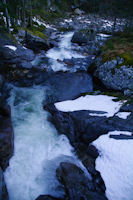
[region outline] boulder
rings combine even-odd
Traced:
[[[4,78],[0,73],[0,94],[2,92],[2,88],[4,84]]]
[[[26,44],[26,47],[35,51],[36,52],[40,51],[41,50],[47,50],[53,47],[54,46],[50,43],[51,42],[47,40],[49,39],[44,39],[37,36],[33,35],[29,33],[28,33],[25,40]]]
[[[23,59],[21,60],[32,61],[35,57],[35,55],[32,50],[24,48],[25,47],[19,46],[18,45],[16,52],[19,58]]]
[[[133,114],[132,114],[126,119],[119,118],[118,116],[114,116],[109,118],[100,116],[91,116],[89,111],[81,110],[83,111],[66,112],[62,112],[56,109],[54,105],[48,105],[44,108],[52,114],[49,116],[49,120],[54,124],[59,133],[66,134],[70,141],[74,146],[81,143],[88,145],[93,141],[97,139],[100,135],[106,134],[110,131],[120,130],[123,131],[128,131],[133,132]]]
[[[0,123],[1,121],[0,126],[0,167],[4,170],[5,170],[9,163],[9,159],[12,157],[13,153],[13,146],[14,148],[13,143],[14,143],[13,140],[13,129],[11,119],[11,113],[10,106],[9,106],[5,104],[1,103],[0,106]]]
[[[15,50],[14,50],[4,46],[0,47],[0,55],[1,59],[0,64],[0,72],[5,73],[5,72],[9,72],[8,68],[9,69],[20,68],[32,68],[32,66],[31,62],[35,57],[35,56],[32,50],[26,49],[19,45],[20,46],[13,46],[17,49]]]
[[[79,9],[80,8],[76,8],[74,11],[75,14],[80,15],[84,14],[84,11]]]
[[[91,116],[89,111],[84,111],[66,112],[62,112],[56,109],[54,105],[47,105],[46,108],[51,114],[51,117],[48,119],[54,124],[60,134],[61,133],[67,135],[69,139],[73,145],[78,142],[78,143],[82,142],[88,145],[90,143],[99,137],[100,135],[108,133],[108,131],[114,130],[113,126],[110,124],[108,118],[105,117]]]
[[[0,200],[9,200],[9,198],[6,186],[4,178],[3,172],[0,166]]]
[[[119,118],[118,116],[114,116],[109,118],[100,116],[90,116],[90,111],[81,110],[83,111],[66,112],[62,112],[56,109],[54,105],[48,105],[44,108],[52,114],[48,116],[50,117],[47,119],[50,120],[55,126],[58,131],[58,133],[67,135],[77,154],[79,158],[82,162],[88,171],[91,175],[94,188],[95,191],[104,193],[106,188],[104,183],[99,172],[96,171],[95,166],[95,160],[98,156],[98,152],[96,148],[90,144],[93,141],[97,139],[100,135],[107,134],[108,132],[117,130],[120,131],[128,131],[133,132],[133,113],[132,106],[124,107],[123,105],[123,110],[132,111],[132,113],[125,119]],[[130,138],[128,139],[131,139],[131,135]]]
[[[68,199],[73,200],[82,200],[80,199],[86,200],[90,199],[91,200],[106,200],[106,196],[105,198],[104,194],[99,194],[99,193],[94,191],[94,187],[91,181],[84,172],[84,171],[77,166],[71,163],[63,162],[61,162],[59,167],[56,171],[56,175],[59,181],[64,185]]]
[[[73,99],[79,96],[84,93],[91,92],[93,91],[92,77],[86,73],[83,72],[71,73],[58,72],[52,74],[45,83],[49,88],[48,92],[47,93],[46,103],[53,103],[58,101],[62,101],[70,99]]]
[[[101,62],[96,62],[96,70],[94,74],[95,76],[99,78],[106,87],[106,88],[116,90],[122,91],[126,93],[127,89],[129,91],[133,91],[133,67],[131,66],[122,65],[122,61],[123,62],[119,57],[115,60],[108,61],[102,64]]]
[[[88,40],[87,36],[83,33],[81,32],[75,32],[71,40],[72,43],[76,43],[80,45],[85,44],[87,44]]]

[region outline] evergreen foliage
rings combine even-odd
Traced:
[[[68,12],[73,12],[75,8],[83,9],[84,11],[89,12],[97,13],[101,15],[108,16],[110,16],[114,18],[114,25],[115,27],[115,22],[117,18],[123,18],[128,19],[128,24],[132,25],[133,7],[133,1],[131,0],[109,0],[111,1],[105,0],[1,0],[0,3],[0,25],[5,24],[8,31],[10,34],[10,30],[11,26],[17,26],[19,25],[24,28],[28,27],[32,27],[33,23],[33,19],[32,21],[33,16],[38,16],[47,20],[51,19],[50,20],[63,16],[65,12],[70,11]],[[4,20],[3,18],[4,15]]]

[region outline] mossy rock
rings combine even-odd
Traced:
[[[18,30],[24,30],[28,32],[26,33],[28,33],[35,36],[39,37],[45,40],[46,42],[48,38],[43,32],[42,32],[38,29],[39,28],[34,26],[31,28],[27,28],[25,29],[21,27],[17,27]],[[44,28],[43,31],[45,30]]]
[[[73,27],[69,27],[69,25],[66,29],[66,27],[60,27],[59,26],[58,31],[62,32],[73,31],[74,30]]]
[[[27,29],[27,32],[33,35],[41,38],[45,40],[46,42],[48,38],[47,37],[44,33],[37,30],[33,28],[34,29]]]

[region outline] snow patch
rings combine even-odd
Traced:
[[[33,19],[34,22],[38,23],[39,26],[43,25],[44,26],[47,28],[52,28],[53,30],[57,30],[48,24],[45,24],[47,23],[43,21],[39,19],[38,20],[35,16]]]
[[[97,34],[98,36],[107,38],[108,37],[112,36],[110,35],[106,35],[108,34],[99,33],[101,34]]]
[[[121,131],[113,131],[106,134],[108,135],[103,135],[93,142],[93,145],[99,150],[100,154],[100,155],[96,160],[96,170],[98,170],[101,174],[106,186],[106,195],[109,200],[116,200],[114,199],[121,200],[131,200],[133,196],[133,140],[116,140],[108,136],[112,134],[115,135],[125,134],[128,135],[132,135],[132,133],[131,132]]]
[[[35,17],[33,19],[34,22],[38,23],[39,26],[44,25],[42,26],[46,26],[46,24]]]
[[[66,19],[63,21],[70,23],[68,22],[72,22],[72,21],[71,17],[70,19]]]
[[[103,116],[110,117],[114,115],[114,114],[118,112],[123,103],[122,101],[116,102],[112,101],[117,98],[114,97],[105,95],[86,95],[85,97],[81,97],[76,99],[77,100],[71,100],[55,103],[55,107],[59,110],[65,112],[70,112],[82,110],[99,111],[107,112],[106,113],[100,114],[91,113],[90,115],[97,116]]]
[[[130,112],[119,112],[115,115],[118,116],[120,118],[124,119],[128,119],[126,118],[132,113]]]
[[[14,51],[16,51],[17,47],[10,45],[6,45],[3,47],[6,47]]]

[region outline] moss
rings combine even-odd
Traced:
[[[37,36],[45,40],[47,40],[48,39],[46,35],[42,32],[41,32],[35,28],[31,28],[33,29],[27,29],[27,33],[28,32],[33,35]]]
[[[34,26],[31,28],[27,28],[25,29],[21,27],[17,27],[18,30],[25,30],[29,33],[35,36],[37,36],[45,40],[47,40],[48,39],[46,35],[41,31],[41,29],[39,29],[37,29],[39,28]],[[43,30],[43,31],[46,29],[42,29]],[[44,27],[44,26],[43,25],[43,27]]]
[[[133,65],[133,53],[131,52],[126,52],[128,53],[121,54],[120,57],[122,57],[124,59],[124,63],[122,64],[129,65]]]
[[[116,67],[119,67],[123,65],[133,65],[133,33],[129,33],[125,32],[127,33],[120,33],[116,35],[111,39],[106,42],[103,49],[102,54],[102,58],[103,62],[104,62],[115,59],[119,56],[120,57],[124,59],[124,62],[120,65]]]
[[[60,27],[57,29],[61,32],[73,31],[72,30],[74,29],[71,27],[66,27],[68,28],[64,27]]]
[[[47,10],[43,11],[45,10],[40,10],[40,13],[39,14],[41,18],[47,22],[52,23],[57,22],[58,19],[63,18],[66,16],[66,13],[59,10],[55,11],[48,11],[50,10],[46,11]]]
[[[118,92],[103,92],[102,95],[104,95],[116,97],[117,98],[112,101],[117,101],[115,102],[122,100],[127,100],[127,98],[122,94],[124,93]]]

